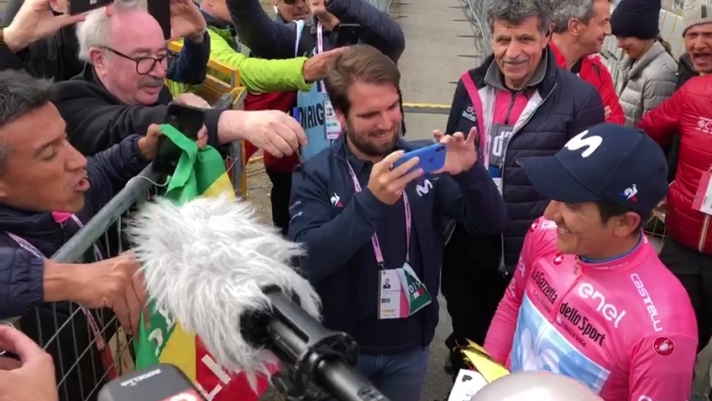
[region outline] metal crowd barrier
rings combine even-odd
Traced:
[[[475,53],[477,56],[476,61],[472,64],[478,65],[484,62],[485,58],[492,53],[491,38],[490,31],[487,22],[487,9],[493,0],[459,0],[466,17],[470,22],[474,40]]]
[[[53,356],[56,373],[57,387],[60,401],[92,401],[96,399],[99,390],[109,379],[133,371],[133,357],[130,345],[132,340],[122,329],[113,313],[108,309],[103,309],[88,311],[69,301],[45,304],[5,323],[13,324],[28,335]],[[135,205],[145,201],[155,193],[155,184],[164,181],[150,166],[127,183],[123,189],[53,255],[52,260],[63,263],[90,263],[98,260],[95,244],[99,246],[104,256],[109,257],[116,256],[130,247],[121,234],[122,218],[128,215]]]
[[[108,309],[88,311],[70,302],[46,303],[27,312],[23,316],[6,320],[0,324],[11,324],[22,330],[54,357],[59,401],[95,401],[99,391],[108,379],[130,372],[134,367],[134,359],[131,345],[132,339],[120,326],[112,311]],[[124,188],[54,254],[52,260],[63,263],[89,263],[98,261],[100,257],[114,257],[131,248],[122,232],[123,224],[122,219],[131,214],[135,207],[159,193],[166,180],[154,172],[149,166],[126,184]],[[237,195],[242,197],[246,192],[246,182],[244,172],[244,149],[239,142],[229,147],[232,160],[231,178]],[[244,90],[222,95],[215,106],[230,108],[241,108],[244,101]]]

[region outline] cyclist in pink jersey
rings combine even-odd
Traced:
[[[685,401],[689,399],[697,345],[697,331],[694,313],[687,294],[679,282],[660,262],[653,247],[642,233],[641,227],[667,191],[665,156],[659,146],[641,132],[615,124],[599,124],[574,137],[553,157],[529,158],[520,161],[534,187],[550,201],[543,217],[533,223],[526,237],[517,268],[496,313],[486,338],[485,347],[495,360],[506,365],[513,371],[543,370],[571,377],[585,384],[607,401]]]

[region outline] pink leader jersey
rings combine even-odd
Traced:
[[[562,254],[556,247],[556,223],[541,218],[533,223],[526,237],[520,259],[504,297],[500,303],[486,338],[485,348],[495,360],[506,365],[512,372],[536,370],[543,370],[571,377],[587,385],[606,401],[685,401],[689,400],[697,343],[697,330],[695,316],[688,296],[681,284],[659,260],[655,250],[645,237],[630,254],[608,261],[587,264],[575,256]]]

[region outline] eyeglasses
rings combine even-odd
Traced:
[[[176,57],[174,53],[170,52],[164,55],[156,57],[148,56],[133,57],[129,56],[109,47],[103,47],[107,50],[116,55],[136,63],[136,72],[140,75],[147,75],[154,69],[157,63],[159,63],[167,70],[171,67]]]

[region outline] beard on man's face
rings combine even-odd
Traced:
[[[347,121],[346,128],[346,134],[348,141],[352,143],[357,149],[366,155],[373,157],[378,157],[385,156],[391,153],[395,150],[398,137],[398,132],[397,128],[390,131],[391,136],[388,140],[376,137],[386,132],[357,132],[351,123]]]

